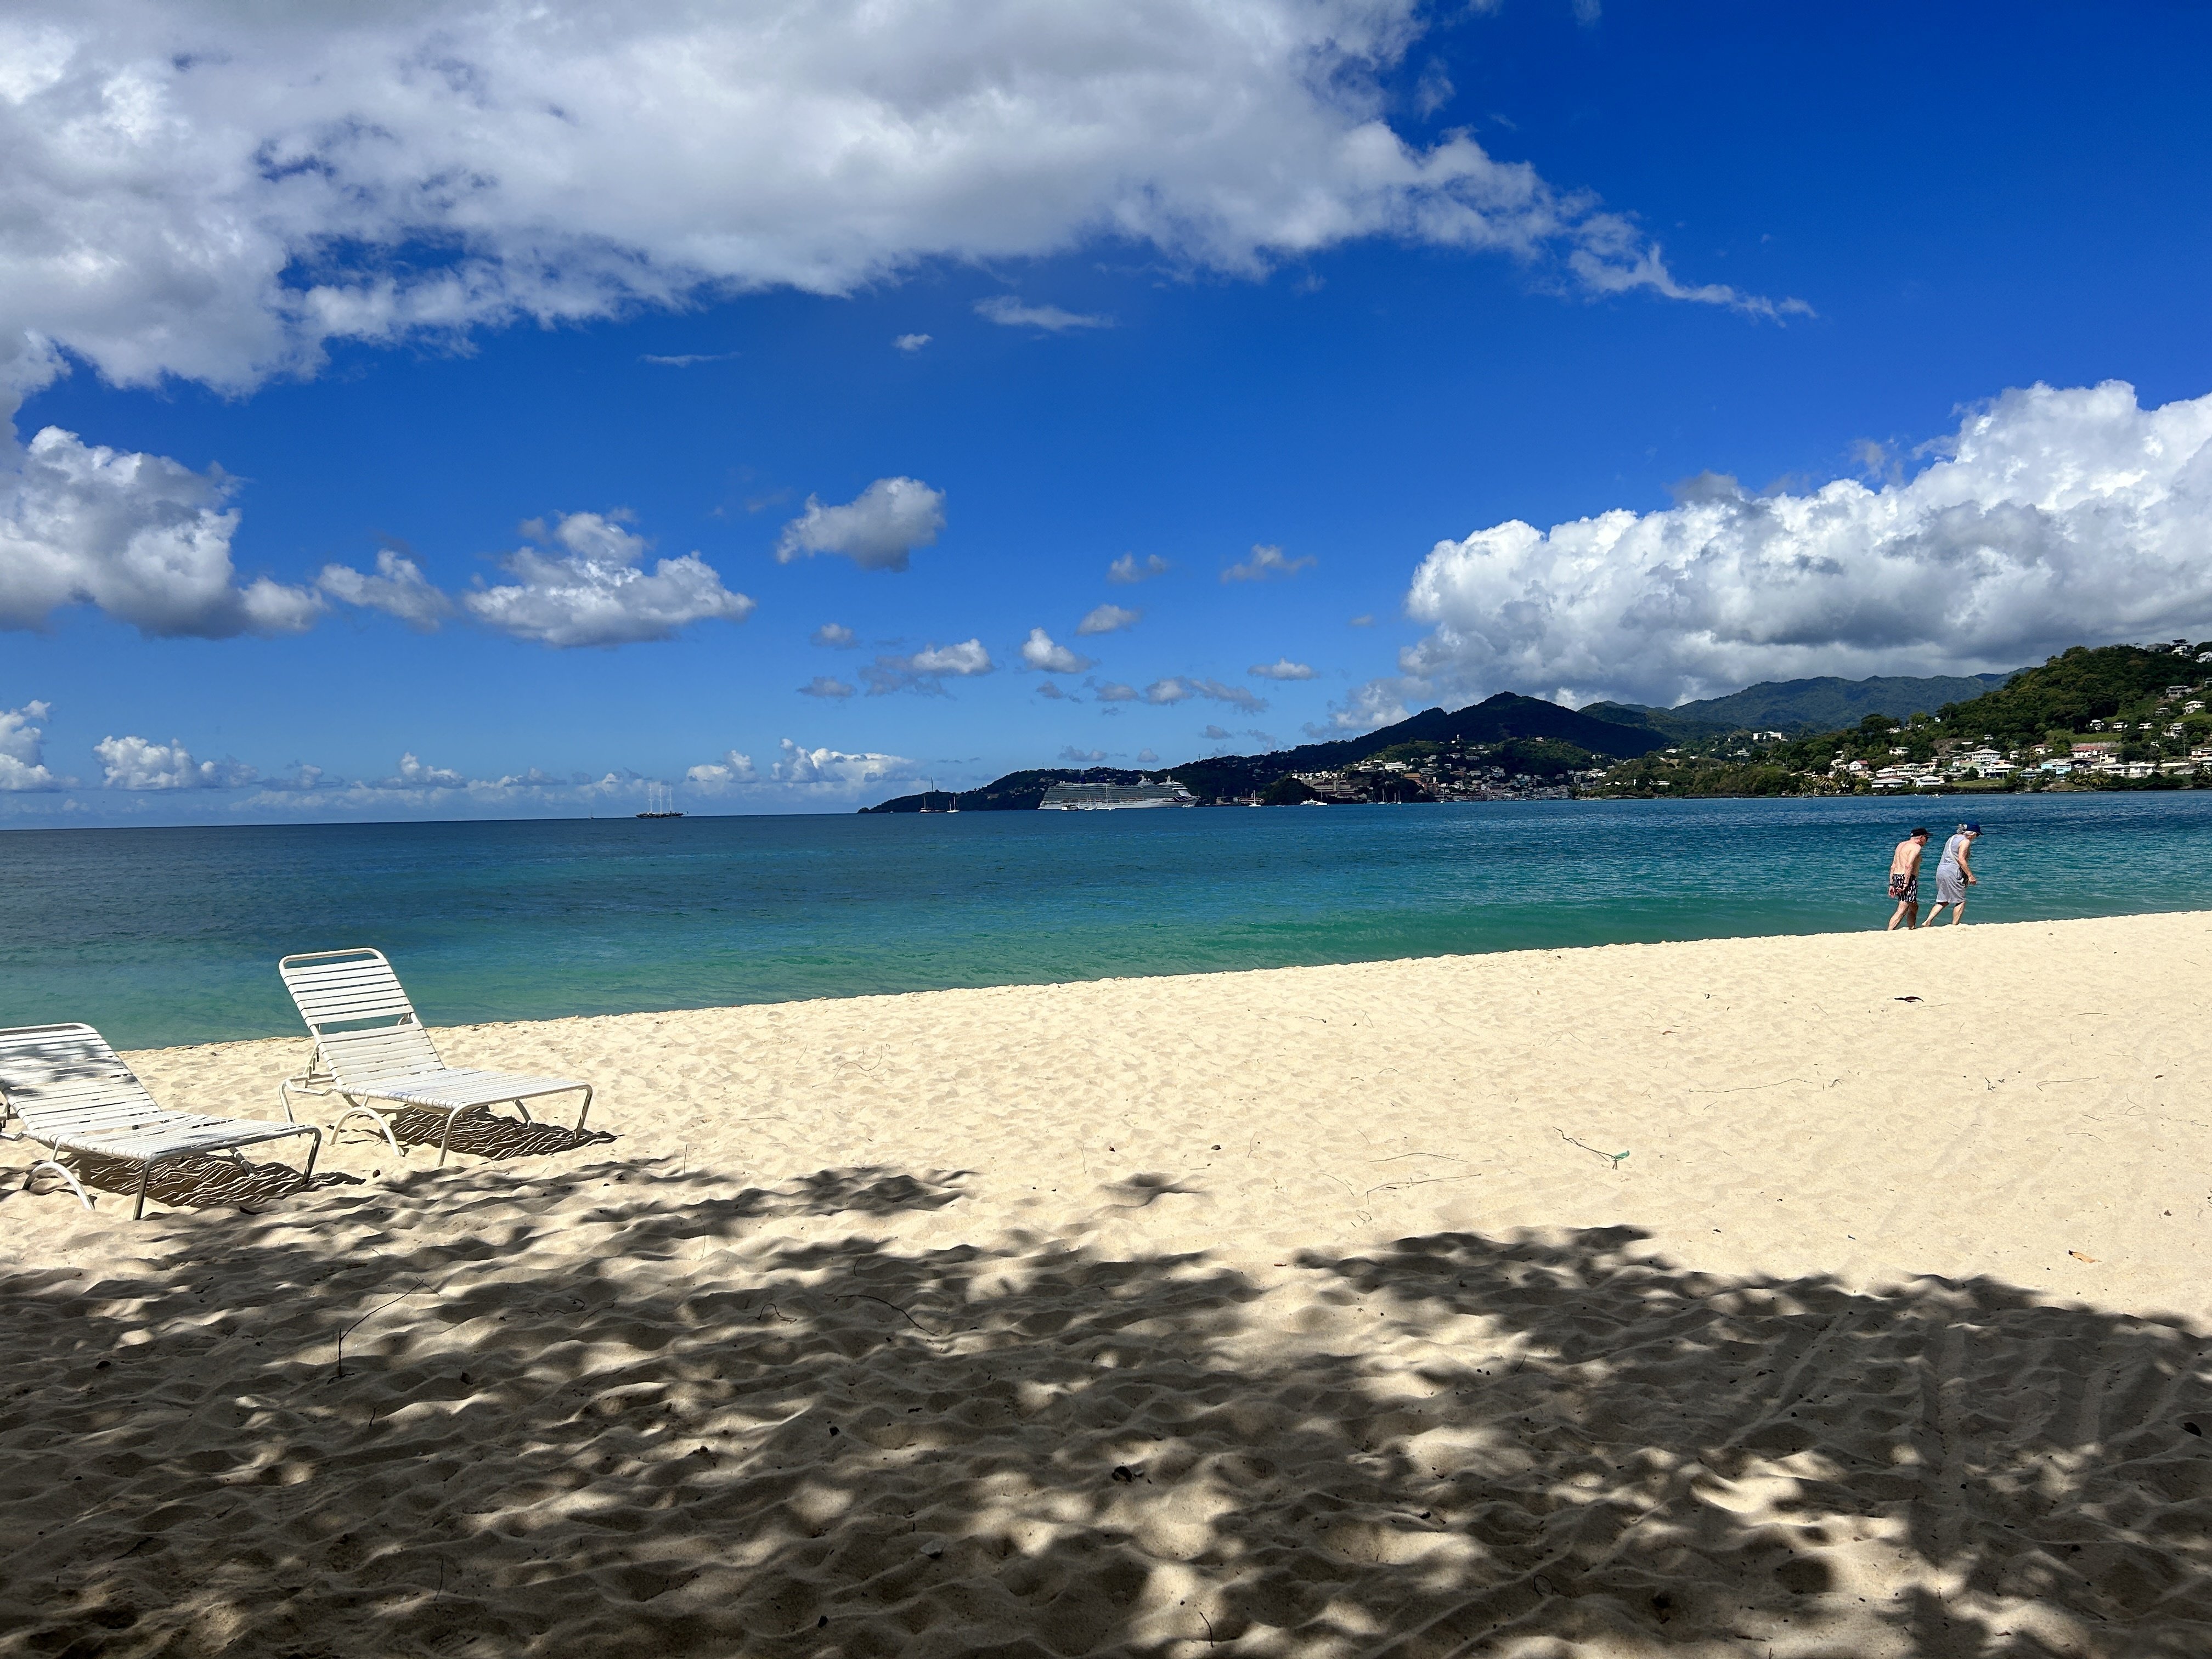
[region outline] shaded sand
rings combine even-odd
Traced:
[[[1886,934],[1667,945],[550,1022],[441,1033],[450,1060],[597,1079],[596,1136],[478,1121],[447,1170],[352,1135],[307,1193],[277,1165],[166,1188],[199,1205],[128,1222],[128,1198],[0,1197],[0,1654],[599,1655],[2194,1655],[2212,1654],[2212,1029],[2203,1011],[2212,916],[2195,915]],[[303,1045],[279,1041],[137,1055],[146,1079],[173,1103],[265,1114]]]

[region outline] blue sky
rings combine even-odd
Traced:
[[[14,9],[0,52],[0,396],[19,402],[0,476],[0,822],[22,825],[635,811],[645,779],[676,781],[693,811],[823,811],[1090,755],[1129,765],[1288,744],[1500,690],[1668,702],[1770,677],[2013,667],[2069,642],[2211,632],[2212,381],[2201,275],[2212,263],[2204,99],[2212,10],[2191,5],[1788,9],[1509,0],[1478,8],[1252,0],[1085,12],[912,3],[880,29],[858,8],[757,6],[718,26],[650,4],[525,42],[500,9],[433,0],[337,33],[318,11],[101,3]],[[781,19],[784,59],[765,62],[752,29]]]

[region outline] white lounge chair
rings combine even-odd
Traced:
[[[321,1130],[311,1126],[197,1115],[163,1109],[93,1026],[80,1023],[0,1030],[0,1105],[20,1123],[21,1137],[46,1145],[52,1156],[35,1160],[24,1182],[27,1191],[43,1169],[58,1173],[88,1210],[94,1206],[75,1173],[61,1160],[64,1154],[94,1155],[141,1164],[142,1174],[133,1218],[142,1217],[155,1165],[167,1160],[303,1134],[313,1137],[304,1176],[311,1179],[321,1139]]]
[[[593,1085],[576,1080],[451,1067],[441,1059],[386,958],[377,950],[363,948],[290,955],[279,962],[280,973],[316,1043],[308,1070],[280,1084],[280,1098],[291,1118],[293,1094],[337,1095],[348,1103],[333,1131],[356,1115],[368,1116],[398,1153],[401,1149],[386,1118],[411,1109],[447,1115],[439,1163],[444,1164],[454,1121],[469,1111],[511,1103],[532,1122],[526,1101],[580,1090],[583,1097],[575,1127],[580,1133],[592,1103]]]

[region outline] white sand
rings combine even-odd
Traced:
[[[2212,915],[1551,952],[547,1022],[441,1032],[449,1060],[594,1079],[605,1141],[480,1123],[447,1170],[352,1134],[303,1194],[279,1170],[166,1183],[173,1207],[133,1226],[119,1194],[88,1218],[65,1193],[0,1197],[0,1654],[120,1654],[1588,1655],[2212,1655],[2212,1030],[2203,1008]],[[133,1060],[169,1103],[265,1116],[301,1042],[163,1050]]]

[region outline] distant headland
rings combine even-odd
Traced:
[[[1503,691],[1458,711],[1433,708],[1363,735],[1257,755],[1215,756],[1162,769],[1034,769],[1013,772],[973,790],[903,795],[861,811],[1035,811],[1055,784],[1179,784],[1200,805],[1286,805],[1583,798],[1743,797],[2212,786],[2212,642],[2075,647],[2010,675],[1774,681],[1670,708],[1602,702],[1577,709]]]

